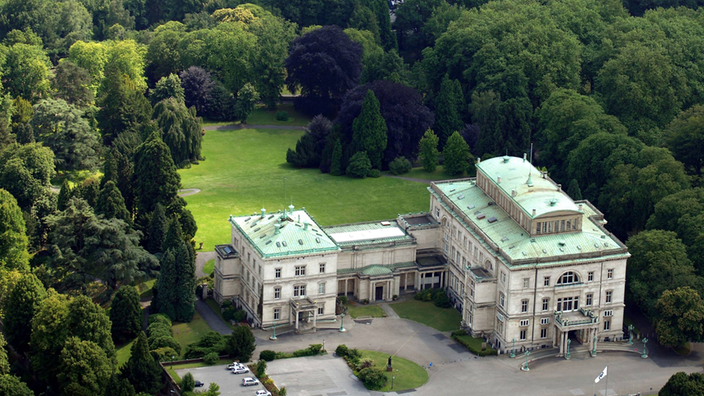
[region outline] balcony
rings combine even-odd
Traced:
[[[562,330],[572,330],[589,327],[599,323],[599,317],[592,311],[581,308],[576,312],[571,312],[567,313],[563,312],[554,312],[554,318],[555,324]]]

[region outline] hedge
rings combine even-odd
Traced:
[[[497,355],[497,351],[487,346],[487,348],[483,350],[481,348],[481,343],[471,342],[478,339],[470,337],[464,330],[460,330],[452,333],[452,339],[464,346],[471,352],[479,356],[493,356]],[[460,334],[463,332],[465,334]]]

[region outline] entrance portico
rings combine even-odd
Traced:
[[[570,332],[574,332],[577,340],[583,345],[588,345],[590,351],[594,349],[599,329],[599,317],[594,314],[591,310],[585,310],[580,308],[578,312],[566,313],[560,312],[556,312],[554,317],[555,329],[555,336],[553,342],[553,346],[559,348],[559,356],[564,356],[567,349],[567,341],[570,337]]]
[[[315,332],[317,328],[317,322],[318,306],[317,302],[312,300],[308,297],[300,299],[290,299],[290,306],[289,325],[294,324],[295,333],[299,333],[299,323],[302,322],[310,323],[310,319],[312,315],[313,321],[312,330]]]

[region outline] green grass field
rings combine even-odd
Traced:
[[[365,316],[378,317],[383,317],[384,313],[383,309],[377,305],[357,305],[353,306],[351,304],[348,308],[348,312],[351,317],[354,318]]]
[[[385,372],[388,361],[389,354],[367,350],[359,350],[362,354],[362,359],[369,358],[374,361],[374,366],[383,369],[388,379],[387,384],[379,391],[389,391],[393,390],[395,392],[420,387],[428,381],[429,377],[427,371],[417,364],[409,360],[395,356],[392,359],[393,372]],[[393,389],[391,388],[392,384],[392,374],[395,378],[393,381]]]
[[[389,304],[400,317],[421,323],[441,331],[451,331],[459,329],[462,318],[460,313],[455,308],[438,308],[431,302],[426,302],[415,300],[411,301]]]
[[[287,148],[294,147],[303,131],[245,129],[224,131],[207,131],[202,144],[202,152],[206,159],[199,164],[180,171],[183,188],[199,188],[201,192],[184,198],[198,223],[196,242],[204,242],[204,251],[213,250],[215,244],[229,243],[230,229],[227,219],[230,214],[239,215],[258,212],[263,207],[272,213],[292,203],[298,208],[305,207],[320,225],[329,225],[394,218],[400,213],[428,211],[429,195],[426,184],[385,177],[361,179],[329,176],[316,169],[295,169],[285,162]],[[284,182],[286,178],[286,198],[284,198]]]
[[[215,260],[214,259],[207,261],[204,265],[203,272],[206,274],[210,275],[214,270],[214,266]]]
[[[128,361],[131,356],[131,347],[135,340],[133,340],[123,345],[116,345],[116,355],[119,368]]]
[[[294,109],[293,104],[288,103],[284,104],[280,104],[277,106],[277,110],[268,110],[262,105],[258,106],[247,119],[247,124],[260,125],[274,125],[307,126],[310,121],[310,118]],[[204,119],[203,126],[217,126],[235,124],[239,124],[239,121],[213,121],[208,119]],[[280,121],[276,119],[276,115],[277,111],[286,111],[290,118],[286,121]]]
[[[175,322],[172,327],[173,337],[182,347],[181,356],[185,353],[186,346],[192,343],[199,341],[201,337],[211,331],[211,329],[205,321],[200,316],[196,312],[191,322],[185,323]]]

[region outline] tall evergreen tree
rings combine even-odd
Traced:
[[[444,150],[443,149],[444,168],[445,172],[451,175],[461,175],[469,169],[469,161],[472,157],[467,144],[459,134],[459,132],[454,132],[448,140]]]
[[[72,194],[73,189],[71,183],[68,179],[64,179],[57,198],[57,209],[61,211],[65,210],[67,204],[69,200],[73,195]]]
[[[239,359],[240,361],[249,362],[256,347],[255,338],[251,330],[248,326],[236,326],[233,330],[231,335],[227,338],[226,345],[226,349],[230,357]]]
[[[425,170],[429,172],[434,172],[438,165],[439,159],[438,145],[439,139],[432,129],[428,129],[425,133],[419,144],[419,156]]]
[[[174,217],[169,220],[168,224],[161,249],[162,252],[165,252],[170,249],[178,249],[183,241],[183,234],[182,230],[181,225],[177,218]]]
[[[152,254],[163,251],[162,249],[167,231],[167,221],[164,206],[160,204],[157,204],[151,216],[148,231],[148,239],[146,249]]]
[[[9,374],[10,372],[10,367],[7,352],[5,348],[6,346],[6,342],[2,333],[0,333],[0,375]]]
[[[195,253],[191,244],[183,242],[177,251],[175,257],[178,273],[177,294],[175,303],[176,311],[176,316],[175,320],[182,322],[190,322],[195,314],[195,292],[196,288],[195,265]]]
[[[333,150],[330,170],[330,174],[334,176],[339,176],[343,174],[342,155],[342,148],[341,143],[339,138],[336,138]]]
[[[383,153],[387,145],[387,128],[386,123],[381,114],[379,101],[372,90],[368,90],[365,97],[360,114],[353,122],[353,148],[352,152],[366,151],[373,168],[381,169]]]
[[[464,101],[461,88],[457,80],[451,80],[447,74],[443,79],[441,85],[438,95],[435,99],[435,122],[434,129],[437,133],[440,141],[440,147],[444,147],[448,139],[454,132],[462,129],[464,125],[461,116],[464,105]]]
[[[5,306],[4,329],[8,342],[13,345],[15,349],[21,352],[25,352],[29,350],[29,342],[32,331],[31,322],[46,295],[44,287],[34,274],[29,273],[22,276],[13,289]]]
[[[122,370],[123,377],[128,380],[134,387],[136,392],[145,392],[149,394],[154,394],[158,392],[161,387],[161,368],[150,353],[147,338],[144,332],[141,331],[136,341],[131,348],[131,354],[130,358]]]
[[[147,122],[151,117],[152,107],[142,91],[130,78],[119,70],[119,65],[108,65],[105,70],[105,75],[101,89],[102,93],[95,103],[100,109],[96,117],[102,134],[104,144],[110,146],[115,138],[124,131],[136,131],[142,123]]]
[[[135,396],[135,388],[131,385],[127,379],[123,378],[118,374],[113,374],[110,379],[103,395],[104,396]]]
[[[156,312],[168,315],[173,320],[176,316],[176,312],[173,303],[176,299],[177,293],[175,287],[178,282],[178,270],[174,253],[174,249],[170,249],[165,251],[160,261],[160,269],[157,286]]]
[[[107,219],[117,218],[128,224],[132,224],[132,220],[130,214],[127,209],[121,193],[113,181],[108,181],[102,188],[99,193],[95,209],[95,213],[98,215],[102,215]]]
[[[106,354],[96,343],[75,337],[71,337],[66,340],[65,345],[59,356],[59,368],[57,378],[62,394],[66,396],[83,395],[102,395],[115,368],[110,358]]]
[[[567,194],[575,201],[583,199],[580,187],[578,182],[576,179],[572,179],[568,185]]]
[[[24,218],[15,198],[6,190],[0,188],[0,268],[8,269],[27,270],[29,262],[28,245],[28,239],[26,233],[26,227]]]
[[[138,334],[142,326],[142,313],[139,295],[136,289],[132,286],[128,285],[123,285],[117,292],[111,304],[110,319],[112,323],[111,332],[115,341],[120,343],[133,338]]]
[[[100,190],[99,184],[96,180],[92,179],[88,179],[82,184],[76,187],[75,192],[75,196],[79,197],[86,201],[91,207],[95,208]]]
[[[134,189],[137,201],[137,208],[140,213],[146,214],[152,211],[157,203],[167,206],[175,199],[180,183],[180,177],[175,166],[168,147],[157,134],[154,134],[137,148],[134,159]]]

